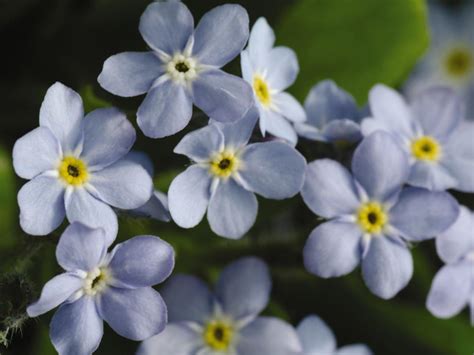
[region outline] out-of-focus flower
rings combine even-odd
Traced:
[[[165,327],[167,320],[167,309],[159,293],[150,286],[163,282],[172,272],[174,265],[174,252],[171,246],[157,237],[149,236],[138,236],[116,246],[111,253],[107,253],[108,242],[103,229],[91,229],[79,223],[73,223],[66,229],[57,246],[56,255],[58,262],[66,272],[55,277],[45,284],[39,300],[27,308],[27,312],[30,317],[36,317],[60,305],[51,322],[50,334],[53,345],[59,354],[68,354],[89,355],[97,349],[103,335],[103,319],[120,335],[133,340],[143,340],[161,332]]]
[[[338,349],[335,337],[332,331],[322,319],[315,315],[309,315],[301,321],[297,328],[297,332],[303,348],[302,355],[372,355],[372,351],[365,345],[361,344],[356,344],[344,346]]]
[[[305,202],[315,214],[331,220],[320,225],[312,231],[304,248],[304,260],[306,268],[312,273],[325,278],[342,276],[351,272],[361,263],[363,279],[370,290],[379,297],[388,299],[396,295],[410,281],[413,270],[413,262],[407,243],[420,241],[436,236],[448,228],[456,219],[459,213],[459,207],[455,199],[445,192],[436,192],[414,187],[402,188],[408,175],[409,167],[406,155],[391,135],[384,132],[376,132],[363,140],[355,151],[352,162],[352,170],[354,177],[338,162],[326,159],[318,160],[308,164],[305,183],[302,189],[302,196]]]
[[[258,315],[268,304],[271,287],[271,281],[268,268],[264,262],[254,257],[246,257],[232,263],[224,269],[217,283],[214,295],[201,280],[193,276],[177,275],[170,279],[163,289],[162,294],[168,307],[169,323],[164,332],[144,341],[138,351],[138,355],[184,355],[203,354],[236,355],[293,355],[300,354],[301,348],[295,329],[284,321],[271,317],[258,317]]]
[[[190,228],[196,226],[206,213],[211,229],[218,235],[234,239],[239,238],[247,232],[254,223],[257,215],[258,204],[255,193],[271,199],[284,199],[296,195],[302,187],[306,163],[304,157],[296,150],[286,143],[277,141],[247,144],[256,122],[256,116],[249,115],[236,123],[228,124],[214,123],[186,135],[175,148],[173,152],[187,156],[195,162],[174,179],[168,191],[170,213],[174,221],[183,228]]]
[[[245,9],[238,5],[221,5],[205,14],[195,30],[193,16],[182,2],[172,1],[170,2],[155,2],[149,5],[141,17],[139,29],[144,40],[151,48],[152,52],[125,52],[112,56],[106,60],[98,80],[102,87],[113,94],[125,97],[130,97],[148,93],[137,113],[138,124],[145,135],[154,138],[159,138],[175,134],[187,126],[192,116],[193,103],[210,117],[230,122],[242,118],[253,103],[251,87],[240,78],[223,72],[220,68],[239,55],[246,43],[249,35],[248,15]]]
[[[60,225],[66,216],[69,222],[80,222],[94,228],[101,227],[106,229],[110,245],[116,236],[118,228],[117,217],[111,206],[121,209],[133,209],[141,206],[149,200],[152,193],[152,180],[143,167],[131,161],[122,159],[129,151],[135,141],[135,131],[124,114],[114,108],[98,109],[84,116],[82,101],[78,93],[57,82],[48,89],[40,111],[40,126],[18,140],[13,148],[13,162],[16,173],[23,178],[31,180],[22,187],[18,195],[18,201],[20,208],[20,223],[23,230],[31,235],[47,235]]]
[[[264,18],[259,18],[252,28],[248,46],[241,54],[242,77],[251,84],[254,92],[255,102],[259,112],[260,118],[259,122],[262,135],[268,132],[274,136],[282,138],[296,146],[297,136],[291,122],[302,122],[306,120],[304,109],[294,97],[283,91],[293,84],[299,71],[299,66],[295,52],[287,47],[273,47],[275,40],[275,34]]]
[[[455,10],[437,4],[433,1],[429,1],[429,21],[431,32],[431,44],[428,51],[405,84],[404,91],[411,97],[433,86],[446,85],[452,87],[463,99],[467,106],[467,120],[474,120],[474,30],[473,26],[474,20],[474,1],[464,1],[464,5]]]
[[[436,245],[439,256],[447,264],[442,267],[435,277],[430,290],[427,301],[427,307],[431,313],[440,318],[449,318],[459,313],[466,305],[470,305],[471,317],[471,323],[474,327],[474,214],[462,205],[460,214],[456,222],[436,239]]]
[[[367,135],[377,130],[381,130],[391,133],[409,156],[410,171],[407,182],[414,186],[422,187],[432,190],[443,190],[452,188],[466,192],[474,192],[474,122],[463,120],[463,111],[461,102],[451,89],[445,88],[431,88],[419,94],[409,104],[394,90],[383,85],[376,85],[370,92],[369,97],[370,107],[373,117],[364,119],[362,123],[363,134]]]
[[[314,86],[310,91],[305,101],[305,108],[307,116],[307,122],[295,124],[296,132],[301,136],[308,139],[325,142],[340,143],[353,143],[359,141],[362,137],[359,121],[364,114],[358,107],[354,99],[349,93],[338,87],[334,81],[330,80],[325,80]]]

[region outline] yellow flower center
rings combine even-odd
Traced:
[[[224,351],[228,350],[232,342],[234,335],[234,330],[231,324],[227,322],[219,320],[220,321],[212,321],[207,324],[204,330],[204,334],[203,335],[205,343],[212,349],[215,350]]]
[[[428,136],[423,136],[416,139],[411,143],[411,148],[412,154],[416,159],[420,160],[431,161],[436,161],[440,159],[441,153],[441,146],[435,138]]]
[[[445,66],[447,73],[453,76],[460,78],[467,76],[470,71],[474,68],[474,59],[472,54],[468,49],[462,48],[457,48],[450,51],[445,58]]]
[[[388,222],[388,215],[381,204],[377,202],[367,202],[360,207],[357,214],[357,221],[362,230],[366,233],[373,234],[378,234],[381,232]]]
[[[271,102],[271,96],[269,87],[262,77],[261,77],[257,75],[254,77],[253,84],[253,88],[256,95],[260,102],[263,106],[269,106]]]
[[[60,164],[58,169],[59,175],[67,184],[76,186],[84,184],[88,180],[89,176],[86,164],[81,160],[72,156],[68,156],[63,159]]]
[[[234,152],[225,151],[218,154],[211,160],[210,167],[210,172],[214,175],[221,178],[227,178],[238,169],[240,163],[238,158]]]
[[[103,291],[107,287],[111,277],[108,269],[104,268],[96,268],[88,273],[85,279],[83,289],[86,294],[92,296]]]

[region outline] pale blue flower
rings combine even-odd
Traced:
[[[307,116],[307,122],[299,123],[295,124],[296,132],[301,136],[308,139],[317,141],[337,143],[354,143],[359,141],[362,137],[359,121],[363,116],[364,112],[358,108],[357,104],[354,99],[349,93],[338,87],[334,81],[330,80],[325,80],[314,86],[310,91],[305,101],[305,108]]]
[[[284,91],[295,82],[299,70],[299,66],[295,52],[291,48],[279,46],[274,48],[275,34],[264,18],[259,18],[254,25],[251,32],[248,47],[241,53],[241,64],[243,78],[252,85],[255,101],[260,117],[259,123],[261,132],[264,137],[267,132],[274,136],[282,138],[296,146],[297,136],[292,123],[306,121],[306,115],[302,105],[291,95]]]
[[[322,319],[315,315],[309,315],[301,321],[297,328],[297,332],[303,348],[302,355],[372,355],[372,351],[365,345],[361,344],[356,344],[344,346],[338,349],[335,337],[332,331]]]
[[[164,330],[167,320],[167,308],[161,296],[150,286],[163,282],[172,272],[174,265],[174,251],[169,244],[154,236],[138,236],[116,246],[111,253],[107,253],[108,241],[103,229],[92,229],[79,223],[73,223],[66,229],[57,246],[56,255],[58,262],[66,272],[55,277],[45,284],[39,300],[27,308],[27,312],[30,317],[41,315],[58,306],[58,310],[53,317],[50,326],[50,336],[55,349],[61,354],[90,355],[97,349],[103,336],[103,319],[107,322],[114,331],[127,338],[140,341],[159,333]]]
[[[169,323],[164,332],[144,341],[138,351],[137,355],[193,355],[197,354],[222,355],[300,355],[301,347],[295,329],[284,321],[271,317],[258,317],[259,313],[265,309],[268,303],[271,289],[271,280],[267,265],[256,257],[246,257],[233,262],[223,270],[216,284],[215,293],[211,292],[205,283],[196,277],[185,275],[176,275],[169,280],[162,291],[163,298],[168,306]]]
[[[18,195],[18,201],[20,208],[20,225],[25,232],[34,235],[46,235],[56,229],[63,221],[65,217],[71,222],[80,222],[94,228],[101,227],[107,230],[110,245],[115,238],[118,228],[117,217],[111,206],[121,209],[133,209],[141,206],[149,200],[152,193],[152,180],[143,167],[136,163],[122,158],[128,153],[136,138],[135,130],[124,114],[114,108],[98,109],[84,116],[82,100],[78,93],[57,82],[48,89],[40,111],[40,126],[16,141],[13,151],[13,163],[16,173],[22,178],[31,180],[22,187]]]
[[[324,278],[336,277],[351,273],[360,263],[362,267],[362,276],[368,288],[377,296],[388,299],[394,296],[405,287],[411,278],[413,270],[413,263],[408,244],[431,238],[446,230],[456,219],[459,213],[459,207],[455,199],[445,192],[436,192],[414,187],[402,188],[409,174],[409,167],[406,155],[391,135],[384,132],[376,132],[363,140],[355,151],[352,162],[352,175],[338,162],[327,159],[317,160],[308,164],[305,181],[301,194],[305,202],[314,213],[329,220],[315,228],[311,233],[304,248],[304,262],[308,271]]]
[[[210,117],[227,122],[235,121],[243,117],[253,103],[251,87],[240,78],[223,72],[220,68],[239,55],[246,43],[249,35],[248,15],[245,9],[238,5],[223,5],[215,8],[204,15],[195,30],[193,16],[182,2],[172,1],[170,2],[155,2],[149,5],[141,17],[139,29],[143,38],[150,48],[151,52],[125,52],[112,56],[106,60],[98,80],[104,89],[118,96],[129,97],[147,94],[137,113],[138,124],[145,135],[154,138],[159,138],[175,134],[187,126],[192,116],[193,103]]]
[[[394,90],[383,85],[377,85],[369,92],[369,102],[373,118],[364,119],[362,123],[362,133],[367,135],[377,130],[381,130],[389,132],[395,137],[409,158],[410,170],[407,182],[411,185],[436,190],[455,189],[466,192],[474,192],[474,122],[463,120],[464,116],[461,102],[451,89],[438,87],[429,89],[421,93],[408,103]]]
[[[247,232],[256,220],[258,205],[255,193],[269,199],[284,199],[294,196],[300,191],[303,181],[306,163],[304,157],[290,145],[277,141],[247,144],[256,122],[256,116],[249,115],[243,119],[231,124],[212,123],[185,136],[175,148],[173,152],[188,156],[194,163],[174,179],[168,191],[170,213],[174,221],[183,228],[192,228],[200,222],[206,213],[211,229],[218,235],[234,239],[239,238]]]
[[[471,323],[474,327],[474,214],[462,205],[460,214],[456,222],[447,230],[437,237],[436,242],[436,247],[439,255],[446,265],[441,268],[434,278],[427,300],[427,307],[433,315],[442,318],[448,318],[458,314],[465,306],[470,306],[471,318]]]

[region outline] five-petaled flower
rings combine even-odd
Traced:
[[[271,288],[271,281],[268,268],[264,262],[254,257],[245,257],[230,264],[222,272],[215,288],[215,294],[211,293],[206,284],[196,277],[185,275],[176,275],[169,280],[161,292],[168,306],[169,318],[170,323],[162,333],[144,341],[138,351],[138,355],[169,354],[191,355],[196,354],[242,355],[261,355],[265,354],[280,355],[300,354],[301,348],[295,329],[284,321],[271,317],[258,317],[259,313],[268,305]]]
[[[180,2],[154,2],[148,6],[141,18],[139,28],[142,36],[151,49],[151,52],[126,52],[115,55],[106,60],[98,81],[103,88],[114,94],[125,97],[147,94],[137,113],[138,124],[145,135],[154,138],[159,138],[175,134],[187,126],[192,116],[193,103],[210,117],[231,122],[242,118],[253,103],[251,87],[240,78],[223,72],[220,68],[239,55],[248,39],[249,33],[249,21],[247,11],[239,5],[221,5],[205,14],[195,29],[193,17],[186,6]]]
[[[30,317],[36,317],[60,305],[51,322],[50,334],[53,345],[60,354],[89,355],[97,349],[103,335],[103,319],[119,334],[133,340],[144,340],[164,330],[167,320],[167,309],[160,294],[150,286],[163,282],[171,273],[174,267],[174,251],[170,245],[157,237],[151,236],[138,236],[116,246],[111,253],[107,253],[109,242],[103,229],[92,229],[79,223],[73,223],[66,229],[59,242],[56,251],[57,261],[66,272],[55,277],[45,284],[39,300],[27,308],[27,312]]]
[[[330,220],[316,227],[310,235],[304,248],[304,261],[307,269],[318,276],[327,278],[344,275],[354,270],[362,262],[362,275],[367,286],[377,296],[387,299],[392,297],[408,284],[413,272],[413,262],[407,243],[424,240],[435,236],[447,229],[456,219],[459,213],[459,207],[455,199],[446,192],[435,192],[420,188],[410,187],[402,188],[410,171],[406,155],[391,135],[384,132],[377,132],[364,139],[356,149],[352,161],[352,170],[354,177],[338,162],[327,159],[316,160],[308,165],[302,196],[305,202],[314,213]]]

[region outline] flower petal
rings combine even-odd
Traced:
[[[45,284],[42,290],[40,298],[34,303],[27,307],[27,312],[29,317],[35,317],[45,313],[58,306],[69,298],[69,297],[83,286],[83,280],[75,275],[68,273],[64,273],[54,277]]]
[[[161,292],[162,295],[168,307],[169,322],[191,321],[199,323],[203,323],[213,314],[214,308],[214,297],[205,283],[196,277],[187,275],[178,274],[171,277],[166,283]]]
[[[310,140],[326,142],[328,141],[327,139],[322,133],[319,129],[312,125],[305,123],[296,123],[294,126],[295,130],[298,135],[302,137]]]
[[[270,272],[265,262],[258,258],[254,257],[245,257],[233,262],[222,271],[216,285],[216,295],[222,305],[224,313],[230,315],[235,319],[242,319],[248,317],[256,316],[268,305],[271,288],[271,281]]]
[[[224,146],[224,137],[220,129],[214,124],[209,125],[189,133],[183,137],[173,151],[174,153],[184,155],[197,162],[208,162],[215,153],[220,151]]]
[[[56,250],[56,257],[60,266],[64,269],[68,271],[82,270],[87,272],[97,267],[106,255],[108,245],[104,229],[93,229],[79,223],[74,223],[66,228],[59,241]]]
[[[110,287],[98,298],[98,306],[99,312],[102,317],[111,327],[116,332],[120,335],[128,339],[141,341],[146,339],[163,331],[166,325],[167,319],[167,311],[165,303],[159,293],[150,287],[143,287],[135,289],[126,289]]]
[[[348,143],[356,142],[362,139],[361,129],[359,124],[353,121],[346,119],[340,119],[338,120],[334,120],[330,122],[323,128],[322,133],[329,141],[334,142],[350,142]]]
[[[169,80],[165,82],[149,91],[143,102],[140,106],[137,113],[137,122],[142,131],[147,137],[154,138],[161,138],[172,135],[180,131],[187,126],[192,116],[192,99],[184,86],[176,84]]]
[[[243,152],[241,157],[244,168],[239,172],[248,189],[261,195],[266,198],[275,199],[283,199],[291,197],[295,195],[300,191],[303,184],[306,162],[303,156],[296,150],[287,144],[274,141],[275,142],[256,143],[247,146]]]
[[[242,6],[233,4],[227,4],[216,7],[205,14],[201,19],[194,33],[194,40],[193,53],[201,63],[218,67],[222,67],[240,54],[246,43],[249,37],[249,18],[247,12]]]
[[[434,164],[430,162],[428,163],[417,161],[411,168],[407,182],[411,185],[426,188],[432,190],[444,190],[456,187],[458,183],[457,180],[446,167],[440,164]]]
[[[273,96],[274,103],[278,109],[279,113],[280,113],[289,120],[293,122],[302,122],[306,121],[306,114],[301,104],[291,95],[285,92],[280,92]]]
[[[239,149],[247,144],[252,134],[258,119],[258,110],[255,108],[251,108],[243,118],[235,122],[229,123],[224,123],[213,120],[213,124],[217,126],[224,136],[224,141],[227,148],[235,149]]]
[[[349,345],[339,348],[334,355],[372,355],[373,353],[366,345],[362,344],[352,344],[354,345]]]
[[[83,150],[81,156],[87,163],[94,170],[103,168],[112,164],[127,154],[135,142],[136,136],[135,130],[129,121],[127,120],[126,115],[115,108],[96,109],[90,113],[85,117],[84,124],[84,137]]]
[[[154,173],[154,168],[153,163],[149,156],[145,153],[140,151],[131,151],[123,158],[132,161],[142,166],[153,179]]]
[[[298,138],[295,129],[289,121],[284,118],[281,114],[275,111],[264,109],[260,110],[260,127],[263,136],[267,132],[274,136],[285,140],[293,146],[297,145]]]
[[[62,305],[52,319],[50,327],[50,334],[51,340],[56,350],[60,354],[92,354],[98,348],[103,335],[103,323],[97,312],[93,298],[89,297],[83,297],[75,302]]]
[[[184,228],[191,228],[197,225],[203,218],[207,208],[210,196],[210,189],[211,179],[208,171],[204,168],[194,165],[188,168],[182,173],[177,176],[172,182],[169,188],[168,195],[170,213],[175,223]]]
[[[321,318],[315,315],[309,315],[302,320],[297,327],[297,332],[303,348],[303,352],[310,354],[333,354],[336,349],[336,340],[333,332]]]
[[[463,158],[471,160],[474,160],[474,141],[472,138],[474,135],[474,122],[470,121],[464,121],[459,124],[457,128],[449,138],[449,140],[446,144],[446,149],[450,152],[452,157]]]
[[[259,17],[253,26],[250,35],[248,47],[248,55],[252,62],[256,67],[258,71],[262,71],[267,64],[266,61],[268,54],[274,46],[275,40],[275,35],[273,29],[269,25],[267,21],[264,17]]]
[[[440,318],[448,318],[457,314],[467,305],[469,301],[472,284],[471,285],[472,265],[468,262],[444,265],[436,275],[433,281],[427,300],[427,308],[431,313]]]
[[[180,2],[152,2],[146,9],[140,19],[139,29],[142,36],[145,41],[153,50],[171,55],[183,51],[193,33],[194,27],[194,21],[192,15],[186,6]]]
[[[98,81],[102,88],[115,95],[126,97],[131,97],[140,95],[146,93],[157,78],[163,74],[162,64],[154,52],[125,52],[111,56],[104,62],[102,71],[98,77]]]
[[[155,190],[152,196],[148,202],[142,206],[138,208],[131,211],[132,213],[136,215],[154,219],[165,222],[170,222],[171,218],[168,207],[168,200],[167,195],[157,190]]]
[[[22,229],[27,233],[33,235],[46,235],[56,229],[61,224],[65,217],[64,198],[64,186],[60,183],[58,179],[40,175],[27,183],[21,188],[18,194],[18,202],[20,209],[20,224]]]
[[[393,297],[409,283],[413,273],[413,261],[410,252],[402,240],[395,240],[389,237],[383,236],[380,236],[371,238],[367,253],[362,261],[362,273],[365,283],[372,293],[384,299],[389,299]]]
[[[301,193],[303,199],[307,206],[316,214],[326,218],[332,218],[343,215],[355,213],[360,204],[356,186],[354,180],[346,168],[337,162],[329,159],[320,159],[307,164],[305,180]]]
[[[420,241],[434,237],[445,231],[451,225],[455,222],[459,214],[459,206],[456,200],[447,192],[437,192],[416,188],[405,188],[401,193],[398,202],[390,211],[390,223],[403,233],[405,238],[412,241]]]
[[[382,202],[398,192],[407,179],[409,171],[409,166],[406,154],[389,133],[381,132],[375,132],[363,140],[355,150],[352,161],[352,171],[357,181],[364,187],[370,198],[378,199]]]
[[[38,127],[17,140],[13,149],[13,164],[16,174],[25,179],[32,179],[43,172],[57,168],[57,166],[61,153],[61,148],[59,142],[48,128],[42,127]]]
[[[283,91],[293,84],[299,72],[299,66],[296,54],[293,50],[287,47],[280,46],[274,48],[267,54],[266,58],[267,80],[269,85],[272,90]]]
[[[232,122],[243,118],[254,102],[253,92],[249,84],[237,76],[231,75],[217,69],[203,72],[199,76],[193,83],[193,93],[195,105],[201,109],[205,114],[213,119],[223,122]]]
[[[361,239],[362,233],[359,227],[355,224],[335,221],[330,221],[317,226],[311,233],[307,241],[303,250],[304,264],[306,269],[310,272],[316,275],[324,278],[337,277],[348,274],[356,268],[360,261],[362,253]]]

